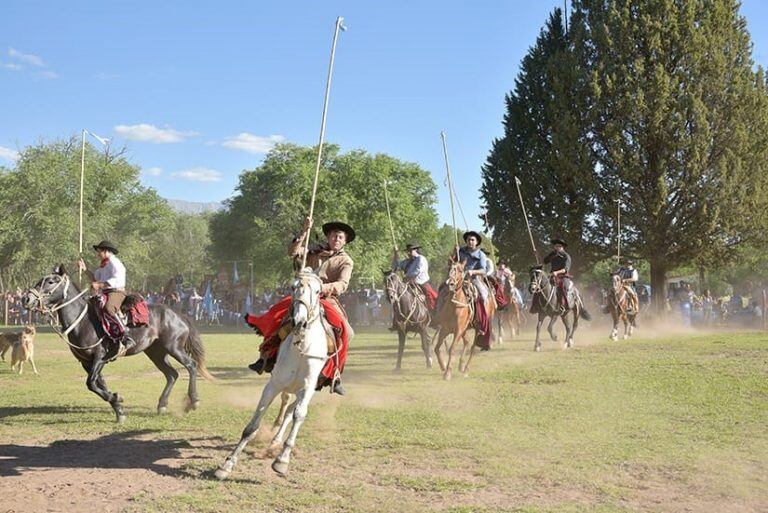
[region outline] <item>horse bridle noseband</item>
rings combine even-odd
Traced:
[[[56,304],[52,309],[43,305],[43,300],[51,297],[58,288],[63,284],[64,288],[61,300],[65,300],[71,283],[69,276],[65,275],[52,274],[44,277],[41,282],[47,278],[53,276],[59,276],[61,280],[49,291],[44,293],[36,287],[30,288],[28,292],[30,295],[34,296],[37,306],[30,305],[30,308],[36,309],[48,317],[49,324],[56,333],[72,347],[81,350],[86,350],[95,347],[101,343],[103,337],[98,340],[97,343],[87,347],[82,347],[72,344],[67,338],[68,334],[75,329],[86,316],[88,308],[87,302],[82,310],[74,322],[62,332],[55,325],[54,314],[65,307],[74,302],[87,293],[89,289],[85,289],[77,294],[72,298],[62,303]]]

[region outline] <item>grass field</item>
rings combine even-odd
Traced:
[[[396,340],[390,333],[358,334],[353,344],[345,380],[349,394],[344,399],[324,393],[315,397],[295,452],[287,479],[272,474],[264,440],[256,441],[237,466],[229,482],[216,482],[209,475],[237,441],[266,380],[244,368],[254,357],[257,339],[251,335],[205,334],[208,366],[219,382],[201,384],[201,408],[186,416],[181,413],[187,380],[180,379],[172,396],[173,414],[157,416],[154,408],[164,380],[145,357],[126,358],[108,366],[106,376],[110,387],[124,395],[128,422],[116,426],[110,407],[84,388],[84,373],[61,341],[48,334],[38,336],[36,358],[41,375],[12,375],[6,362],[0,371],[0,511],[78,511],[97,508],[101,511],[313,511],[451,512],[768,511],[768,336],[753,333],[687,334],[619,342],[608,342],[602,333],[577,337],[577,348],[566,352],[550,341],[542,354],[533,353],[530,334],[474,359],[472,377],[443,382],[438,369],[426,370],[417,342],[410,339],[402,374],[393,374]]]

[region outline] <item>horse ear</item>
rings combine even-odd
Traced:
[[[53,268],[53,273],[57,274],[63,277],[66,273],[64,266],[61,262],[60,264],[56,265],[54,269]]]

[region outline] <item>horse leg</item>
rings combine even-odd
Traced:
[[[461,330],[461,331],[457,329],[457,331],[454,335],[453,339],[448,349],[448,356],[445,370],[444,375],[444,380],[450,380],[452,376],[452,363],[455,347],[457,342],[463,335],[465,330]]]
[[[286,415],[289,405],[290,393],[283,391],[281,394],[281,403],[278,415],[275,420],[273,424],[273,428],[276,428],[282,425]]]
[[[557,315],[553,315],[550,319],[550,321],[547,327],[547,330],[550,336],[552,341],[557,341],[558,339],[557,335],[554,333],[553,328],[555,323],[557,319]]]
[[[464,377],[469,377],[469,366],[473,358],[478,351],[478,349],[476,345],[472,344],[467,361],[464,367],[463,374]]]
[[[168,399],[174,385],[178,377],[178,373],[168,361],[168,354],[161,346],[151,345],[144,351],[148,357],[163,374],[166,379],[166,384],[159,398],[157,408],[157,413],[162,414],[167,413]]]
[[[541,351],[540,330],[542,325],[545,318],[543,314],[539,313],[538,318],[536,329],[536,333],[534,350],[537,352]]]
[[[186,337],[177,336],[174,340],[169,349],[166,349],[170,355],[185,367],[189,375],[189,379],[187,403],[185,407],[185,412],[189,412],[198,408],[200,402],[198,397],[196,384],[197,378],[197,365],[193,358],[188,354],[184,348],[184,342]]]
[[[573,337],[577,329],[579,324],[580,314],[580,307],[573,310],[573,320],[570,332],[568,347],[572,347],[574,343]]]
[[[624,332],[623,339],[626,340],[629,338],[629,322],[626,314],[625,314],[622,320],[624,325]]]
[[[401,370],[401,364],[404,351],[406,338],[405,327],[401,328],[403,329],[398,329],[398,347],[397,360],[395,370],[396,372]]]
[[[572,341],[572,331],[573,327],[568,315],[568,311],[564,316],[561,317],[563,323],[565,327],[566,332],[564,342],[564,348],[568,348],[571,347]]]
[[[119,394],[110,392],[107,387],[106,382],[101,373],[105,363],[99,355],[89,363],[82,362],[83,367],[88,373],[86,380],[86,385],[89,390],[96,394],[111,405],[115,413],[117,422],[122,424],[125,420],[125,415],[122,406],[123,399]]]
[[[618,328],[619,318],[616,312],[612,310],[611,312],[613,323],[613,327],[610,336],[610,340],[615,341],[618,339]]]
[[[427,328],[422,325],[420,331],[421,341],[422,345],[422,349],[425,356],[427,369],[432,367],[432,358],[430,352],[430,341],[429,336],[427,332]]]
[[[498,314],[494,320],[497,326],[497,331],[495,335],[495,344],[502,345],[503,343],[503,327],[504,323],[503,314]]]
[[[467,332],[465,331],[462,337],[462,342],[463,342],[459,360],[459,371],[463,374],[465,371],[465,367],[464,360],[467,349],[470,343],[467,337]]]
[[[226,459],[222,465],[215,471],[215,477],[220,480],[226,479],[231,473],[241,453],[246,446],[256,435],[262,416],[280,391],[271,378],[264,388],[259,402],[251,420],[246,426],[243,431],[239,443]]]
[[[315,384],[324,364],[323,360],[314,360],[309,363],[310,371],[308,377],[306,378],[302,389],[297,392],[296,405],[293,412],[291,430],[288,437],[284,443],[282,450],[272,463],[272,469],[279,475],[283,476],[287,474],[291,453],[296,441],[299,430],[306,418],[309,404],[315,392]]]
[[[434,351],[440,367],[441,371],[446,371],[446,365],[442,353],[442,346],[445,338],[448,334],[443,332],[442,326],[436,334],[437,341],[434,347]]]
[[[275,446],[281,443],[282,441],[288,426],[292,420],[294,411],[298,402],[295,398],[290,404],[287,403],[289,395],[285,391],[281,396],[281,400],[285,400],[285,403],[281,403],[281,414],[275,422],[273,426],[278,428],[274,435],[270,445]]]

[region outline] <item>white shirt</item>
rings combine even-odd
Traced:
[[[486,267],[485,272],[486,270],[486,276],[494,276],[495,272],[495,266],[491,259],[487,257],[486,262]]]
[[[94,278],[99,282],[105,282],[110,289],[124,290],[126,286],[126,268],[122,263],[115,255],[111,255],[106,265],[102,267],[97,268],[94,273]]]

